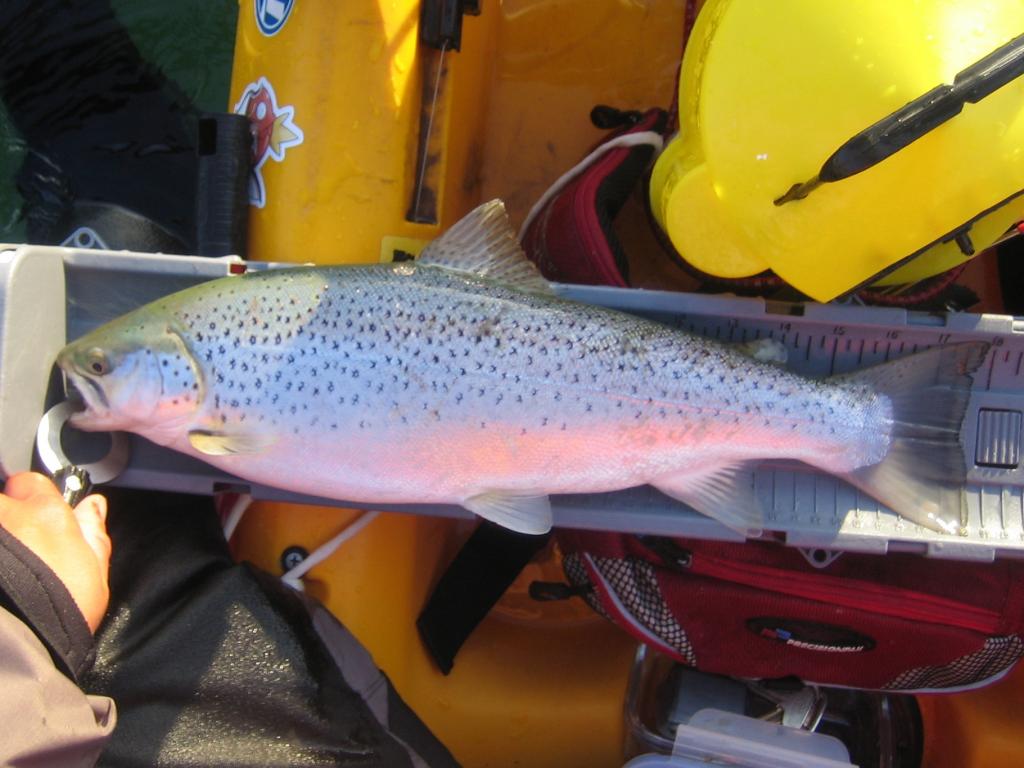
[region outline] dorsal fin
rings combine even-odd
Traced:
[[[519,244],[501,200],[492,200],[477,207],[427,246],[419,256],[418,263],[427,266],[434,266],[491,280],[529,292],[552,293],[550,285],[541,275],[534,264],[529,261]]]

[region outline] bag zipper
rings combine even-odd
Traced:
[[[988,635],[998,634],[1003,626],[999,612],[931,595],[895,587],[886,587],[861,581],[852,586],[848,580],[821,575],[805,575],[752,564],[726,560],[702,553],[693,553],[668,539],[644,536],[642,543],[664,559],[668,556],[670,567],[763,590],[893,617],[972,630]],[[665,552],[669,543],[672,551]]]

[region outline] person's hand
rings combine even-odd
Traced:
[[[68,590],[84,617],[91,631],[95,632],[105,614],[109,599],[108,575],[111,545],[105,526],[107,507],[105,498],[95,494],[88,496],[73,509],[66,503],[54,483],[41,474],[26,472],[10,476],[0,498],[0,525],[16,538],[52,569]]]

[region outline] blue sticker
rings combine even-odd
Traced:
[[[255,6],[255,17],[260,30],[265,36],[273,36],[284,26],[294,6],[294,0],[254,0]]]

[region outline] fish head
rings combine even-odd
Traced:
[[[204,388],[201,369],[182,335],[165,320],[132,313],[91,332],[69,344],[58,354],[57,363],[64,374],[72,397],[81,399],[83,408],[70,418],[74,426],[89,431],[130,431],[142,434],[163,444],[171,442],[178,433],[183,433],[202,403]]]

